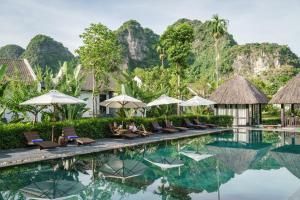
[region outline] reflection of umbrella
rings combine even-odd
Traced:
[[[154,152],[149,154],[150,155],[145,155],[144,160],[153,165],[160,168],[160,169],[164,170],[168,169],[177,168],[184,165],[183,161],[176,157],[172,156],[173,150],[171,147],[169,148],[164,147],[166,148],[161,148]]]
[[[122,84],[122,94],[118,96],[113,97],[100,103],[101,106],[103,106],[111,108],[139,108],[144,107],[147,105],[141,101],[137,99],[132,97],[125,94],[124,86]]]
[[[141,162],[136,160],[122,159],[114,158],[116,159],[111,159],[100,168],[99,170],[105,177],[109,178],[113,178],[125,180],[126,179],[131,178],[142,175],[147,168],[148,167]]]
[[[150,159],[144,158],[144,160],[162,169],[163,170],[174,168],[176,168],[184,165],[182,161],[178,159],[169,157],[158,157],[154,159]]]
[[[55,90],[51,90],[51,91],[43,95],[33,98],[22,103],[19,105],[44,105],[53,106],[53,110],[54,116],[53,118],[55,122],[55,119],[56,108],[58,105],[77,104],[86,104],[86,102],[80,99],[61,93]],[[54,125],[52,128],[52,142],[54,139]]]
[[[84,187],[80,182],[64,180],[47,180],[49,181],[39,182],[33,183],[19,190],[21,191],[27,196],[31,199],[64,199],[77,196],[81,190],[82,191]]]
[[[281,166],[283,166],[289,170],[292,174],[300,179],[300,145],[287,145],[271,150],[271,154]]]
[[[163,95],[161,96],[157,99],[147,104],[147,107],[156,106],[162,105],[177,104],[182,102],[182,100],[179,100],[175,98],[170,97],[166,95]]]
[[[181,103],[180,106],[206,106],[215,104],[215,102],[208,100],[198,96],[194,96],[194,97],[186,101]]]
[[[210,154],[201,154],[194,152],[184,151],[179,152],[180,154],[190,158],[197,162],[203,160],[212,156],[214,155]]]

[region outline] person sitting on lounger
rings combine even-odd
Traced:
[[[117,132],[118,131],[121,129],[122,129],[122,125],[118,125],[117,122],[113,122],[113,124],[112,129]]]
[[[62,133],[58,140],[58,144],[63,147],[66,146],[67,146],[67,140],[64,133]]]
[[[134,122],[131,122],[128,128],[128,130],[132,132],[133,133],[138,132],[138,130]]]

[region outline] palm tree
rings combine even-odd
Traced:
[[[219,79],[219,71],[220,53],[220,49],[219,45],[220,39],[227,33],[227,29],[228,21],[229,20],[221,19],[216,13],[209,22],[209,25],[212,29],[212,36],[214,37],[215,45],[215,59],[216,77],[216,84],[218,87]]]

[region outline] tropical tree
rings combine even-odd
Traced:
[[[218,87],[219,79],[219,74],[220,56],[220,39],[227,33],[227,29],[228,21],[224,19],[219,18],[219,16],[217,15],[213,15],[212,19],[209,21],[209,25],[212,29],[212,35],[214,39],[215,45],[214,43],[215,49],[215,65],[216,83]]]
[[[6,65],[2,65],[1,67],[0,65],[0,98],[1,100],[4,94],[4,92],[8,84],[8,82],[4,80],[5,75],[7,70],[7,66]],[[4,108],[2,104],[0,107],[1,111],[0,109],[0,118],[2,118],[2,117],[5,112],[5,106]]]
[[[103,84],[107,84],[109,75],[113,71],[117,70],[122,60],[122,49],[118,41],[115,33],[102,24],[98,23],[99,24],[91,24],[90,27],[86,28],[84,33],[79,36],[83,39],[83,46],[79,47],[76,51],[79,55],[81,62],[85,68],[92,72],[93,76],[93,89],[92,93],[93,105],[93,116],[95,117],[97,110],[97,106],[96,95],[100,92],[96,89]]]
[[[168,27],[161,37],[160,42],[165,50],[168,58],[168,60],[171,64],[172,67],[175,67],[175,71],[177,76],[177,94],[178,98],[181,98],[181,78],[183,74],[184,69],[188,64],[188,58],[189,58],[193,40],[194,40],[194,36],[193,29],[189,24],[185,23],[176,26],[172,26]],[[179,110],[178,108],[178,112],[179,114]]]

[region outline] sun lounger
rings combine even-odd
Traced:
[[[209,128],[215,128],[218,126],[214,124],[210,124],[202,123],[196,118],[195,120],[194,118],[194,123],[198,125],[203,125],[208,127]]]
[[[172,125],[172,123],[170,121],[166,120],[165,123],[166,128],[170,128],[175,129],[179,131],[185,131],[190,130],[186,127],[177,127],[176,125],[176,127]]]
[[[135,138],[139,137],[139,135],[134,133],[130,133],[130,131],[126,129],[114,129],[112,124],[109,124],[109,127],[113,137],[122,138],[132,139]]]
[[[94,142],[95,142],[95,140],[88,138],[84,137],[80,137],[77,135],[74,127],[64,127],[62,130],[62,131],[67,139],[69,140],[67,141],[71,141],[75,140],[78,146],[79,145],[83,145],[90,144]]]
[[[164,128],[160,126],[158,122],[151,122],[152,126],[153,126],[153,130],[156,132],[172,133],[179,132],[175,129],[169,128]]]
[[[143,136],[148,136],[153,134],[153,133],[146,130],[144,125],[142,124],[140,127],[141,130],[139,130]]]
[[[193,124],[187,117],[186,119],[185,117],[184,122],[187,128],[188,126],[188,128],[203,129],[208,128],[208,127],[203,125],[199,125]]]
[[[47,149],[54,148],[60,146],[56,143],[51,141],[44,141],[40,136],[38,133],[39,132],[32,131],[30,132],[24,132],[24,135],[27,141],[27,145],[31,146],[34,145],[38,145],[41,150],[43,149]]]

